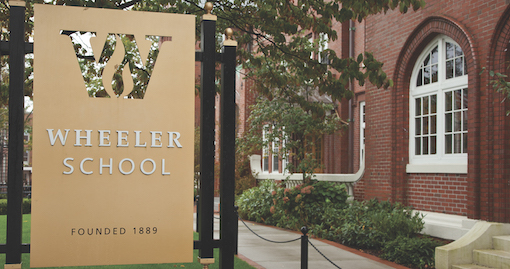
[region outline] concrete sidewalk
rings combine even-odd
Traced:
[[[290,243],[271,243],[260,238],[254,234],[239,220],[238,256],[249,263],[256,268],[265,268],[269,269],[278,268],[300,268],[301,264],[301,239]],[[333,265],[322,256],[310,245],[308,248],[308,268],[313,269],[327,269],[331,268],[354,269],[384,269],[393,268],[404,269],[408,268],[344,246],[330,241],[319,239],[310,239],[311,243],[322,253],[338,266]],[[264,238],[274,241],[286,241],[302,237],[300,233],[283,229],[251,222],[245,221],[246,225],[254,232]],[[215,213],[214,224],[214,238],[219,240],[219,215]],[[218,209],[216,200],[215,209]]]
[[[272,243],[264,240],[255,235],[239,221],[239,234],[238,253],[255,263],[261,268],[300,268],[301,264],[301,239],[290,243]],[[339,267],[337,267],[329,262],[310,245],[308,248],[308,268],[313,269],[326,269],[330,268],[355,269],[370,269],[407,268],[346,247],[335,243],[324,240],[310,239],[310,242],[323,254]],[[275,241],[285,241],[295,239],[301,237],[301,233],[294,232],[282,229],[254,223],[250,222],[245,222],[251,230],[264,238]]]

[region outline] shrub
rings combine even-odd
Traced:
[[[434,268],[434,258],[435,248],[442,244],[427,237],[411,237],[399,236],[394,240],[387,243],[382,249],[383,253],[381,258],[407,266],[411,266],[421,268]]]
[[[22,204],[22,213],[25,214],[30,214],[31,212],[31,199],[25,198],[24,197]],[[7,199],[0,199],[0,215],[6,215],[7,213]]]
[[[392,204],[389,202],[379,202],[375,199],[367,201],[359,202],[354,201],[351,207],[347,208],[344,213],[338,224],[341,228],[337,240],[344,244],[356,247],[372,249],[380,248],[390,241],[394,240],[400,236],[412,237],[423,229],[424,224],[422,218],[418,213],[412,214],[411,208],[406,207],[399,203]]]
[[[348,196],[345,185],[337,185],[333,183],[315,181],[292,188],[285,188],[276,184],[271,180],[263,181],[260,186],[245,191],[238,199],[238,203],[240,216],[247,219],[266,223],[267,224],[285,228],[298,229],[305,225],[310,227],[316,223],[321,223],[326,221],[324,211],[325,207],[329,210],[340,210],[347,207],[346,201]]]
[[[383,258],[402,264],[415,267],[426,268],[433,265],[435,247],[440,244],[417,234],[424,228],[423,217],[417,213],[413,214],[411,208],[398,203],[393,204],[387,201],[381,202],[375,199],[361,202],[355,201],[349,206],[346,202],[348,196],[344,185],[337,185],[332,183],[312,181],[293,188],[285,188],[269,180],[262,182],[260,186],[246,191],[237,200],[241,217],[275,226],[297,230],[306,225],[310,230],[310,235],[338,242],[356,248],[380,250],[384,254]]]
[[[315,224],[326,222],[324,211],[326,208],[330,211],[338,211],[347,207],[346,201],[348,196],[345,185],[338,185],[333,183],[321,181],[311,181],[311,182],[299,185],[293,188],[287,189],[280,188],[280,191],[275,194],[275,204],[277,212],[275,217],[279,217],[278,213],[286,217],[278,223],[280,227],[295,229],[299,230],[303,226],[311,227]]]
[[[270,209],[273,204],[273,200],[272,193],[277,187],[275,183],[271,180],[265,180],[257,187],[252,188],[247,190],[240,195],[237,200],[238,210],[240,217],[249,220],[265,223],[267,219],[271,216]]]
[[[256,186],[256,180],[252,173],[250,165],[250,160],[248,156],[239,150],[236,152],[235,173],[235,195],[240,195],[246,190],[255,186]]]

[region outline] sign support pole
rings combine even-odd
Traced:
[[[208,265],[214,263],[213,250],[213,245],[214,241],[213,237],[214,191],[214,169],[215,147],[214,143],[215,135],[215,64],[216,60],[215,41],[216,16],[211,14],[212,3],[207,2],[205,8],[208,13],[203,15],[201,26],[201,48],[202,54],[201,85],[200,98],[201,102],[200,133],[200,163],[201,177],[200,175],[199,205],[198,228],[200,244],[198,258],[200,263],[204,265],[204,268],[208,268]]]
[[[220,227],[220,239],[221,243],[219,261],[219,268],[234,268],[234,255],[236,251],[237,242],[236,238],[238,225],[236,213],[234,208],[235,198],[235,133],[236,121],[235,90],[236,54],[237,42],[232,39],[233,31],[228,27],[225,32],[226,38],[223,44],[221,78],[221,87],[220,122],[221,126],[220,151],[220,214],[221,218]]]
[[[24,133],[24,94],[23,90],[24,78],[24,58],[25,54],[24,29],[25,1],[10,1],[10,30],[9,53],[9,68],[10,72],[9,95],[9,120],[8,173],[8,193],[7,216],[7,232],[6,244],[7,248],[6,255],[6,263],[4,268],[21,268],[22,240],[22,227],[23,161]]]

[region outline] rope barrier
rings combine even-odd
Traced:
[[[250,228],[249,227],[239,215],[237,211],[236,210],[236,214],[238,218],[244,225],[248,230],[258,237],[266,241],[273,243],[288,243],[296,241],[301,239],[301,237],[294,239],[286,241],[275,241],[267,239],[259,235]],[[334,266],[339,269],[343,269],[340,267],[323,254],[308,238],[307,240],[308,242],[320,255]]]
[[[308,240],[308,242],[319,254],[334,266],[337,268],[341,269],[341,268],[328,258],[320,251],[316,248],[310,240]]]
[[[261,236],[256,233],[250,228],[248,226],[244,221],[239,215],[236,211],[236,213],[238,218],[244,224],[246,228],[258,237],[266,241],[273,243],[288,243],[296,241],[301,239],[299,236],[298,238],[286,241],[275,241],[267,239]]]

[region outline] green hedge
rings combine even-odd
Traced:
[[[31,212],[31,199],[25,198],[24,197],[22,205],[23,213],[24,214],[30,214]],[[6,215],[7,213],[7,199],[0,199],[0,215]]]
[[[311,235],[340,243],[351,247],[377,251],[384,259],[415,268],[430,268],[434,266],[434,248],[442,244],[418,233],[424,228],[423,216],[413,212],[411,208],[398,203],[382,202],[376,200],[354,201],[350,204],[347,203],[347,194],[345,186],[324,182],[312,181],[293,188],[285,188],[271,181],[264,181],[257,187],[248,190],[238,197],[239,214],[242,218],[275,226],[297,230],[306,225],[309,229]]]

